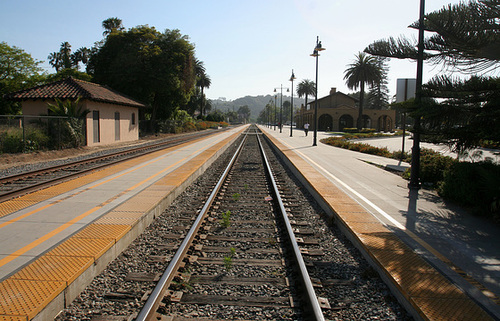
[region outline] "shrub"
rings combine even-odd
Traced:
[[[0,142],[1,142],[0,146],[2,153],[19,153],[23,151],[22,132],[21,130],[9,130],[0,134]]]
[[[436,185],[443,180],[445,171],[449,170],[450,167],[458,161],[448,156],[444,156],[437,152],[431,149],[422,148],[420,155],[420,179],[423,184],[432,185]],[[403,178],[409,179],[410,177],[411,168],[407,168],[403,174]],[[411,163],[411,153],[409,158],[405,159],[406,162]],[[397,154],[400,156],[400,153]],[[394,158],[394,152],[393,155]]]
[[[192,131],[196,131],[197,129],[196,125],[195,124],[195,123],[188,121],[183,124],[183,130],[186,132]]]
[[[467,162],[456,162],[445,172],[443,180],[439,186],[438,192],[442,197],[453,201],[458,204],[472,209],[474,214],[479,215],[488,216],[500,222],[500,183],[500,165],[495,164],[488,162],[471,163]]]

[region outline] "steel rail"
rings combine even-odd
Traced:
[[[267,158],[260,139],[257,135],[259,144],[263,157],[264,162],[272,184],[276,200],[280,208],[280,210],[287,232],[288,237],[293,249],[293,256],[299,268],[300,276],[300,280],[306,292],[306,300],[308,301],[309,307],[312,313],[311,317],[314,317],[314,320],[324,320],[324,316],[317,298],[304,261],[297,242],[283,202],[281,198],[277,184],[272,174],[271,167]]]
[[[207,215],[210,207],[222,186],[232,167],[240,153],[245,142],[248,132],[247,130],[243,139],[217,183],[197,217],[195,221],[163,274],[140,312],[135,320],[140,321],[152,320],[169,285],[175,276],[182,260],[192,243],[204,219]]]

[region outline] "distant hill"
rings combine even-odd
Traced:
[[[264,96],[260,95],[258,96],[247,96],[230,101],[219,99],[211,99],[212,108],[215,109],[221,110],[225,112],[231,110],[238,111],[239,107],[247,105],[251,111],[250,120],[255,121],[268,102],[272,101],[274,105],[274,95],[268,95]],[[305,101],[305,99],[294,96],[293,103],[295,108],[299,108]],[[291,97],[283,95],[283,102],[291,100]],[[277,106],[280,107],[280,98],[278,95],[277,102]]]

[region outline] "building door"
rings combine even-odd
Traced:
[[[99,143],[100,141],[100,130],[99,123],[100,125],[99,118],[99,111],[93,111],[93,143]]]
[[[115,141],[119,141],[120,139],[120,114],[119,112],[115,112]]]

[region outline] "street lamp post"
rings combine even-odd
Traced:
[[[291,103],[290,110],[291,108],[290,117],[291,115],[290,121],[291,119],[290,128],[290,137],[294,136],[293,135],[293,80],[296,79],[292,68],[292,74],[290,78],[291,84]]]
[[[422,95],[423,69],[424,41],[424,26],[425,4],[425,0],[420,0],[419,27],[418,45],[417,68],[416,81],[415,102],[418,108],[420,107]],[[421,118],[418,114],[415,118],[413,133],[414,131],[413,137],[412,158],[411,162],[409,187],[413,189],[420,189],[420,123]]]
[[[316,57],[316,79],[315,94],[315,98],[314,119],[314,129],[313,142],[313,146],[317,146],[317,125],[318,121],[317,121],[318,99],[318,63],[319,51],[322,51],[326,49],[322,47],[320,40],[319,42],[319,36],[317,36],[317,39],[316,46],[313,51],[313,52],[310,56]]]
[[[282,110],[283,104],[282,95],[283,89],[286,89],[288,93],[289,92],[289,88],[283,87],[281,84],[280,87],[278,87],[274,88],[274,92],[277,92],[277,89],[280,89],[280,114],[279,125],[280,133],[282,133],[283,122],[282,121]]]

